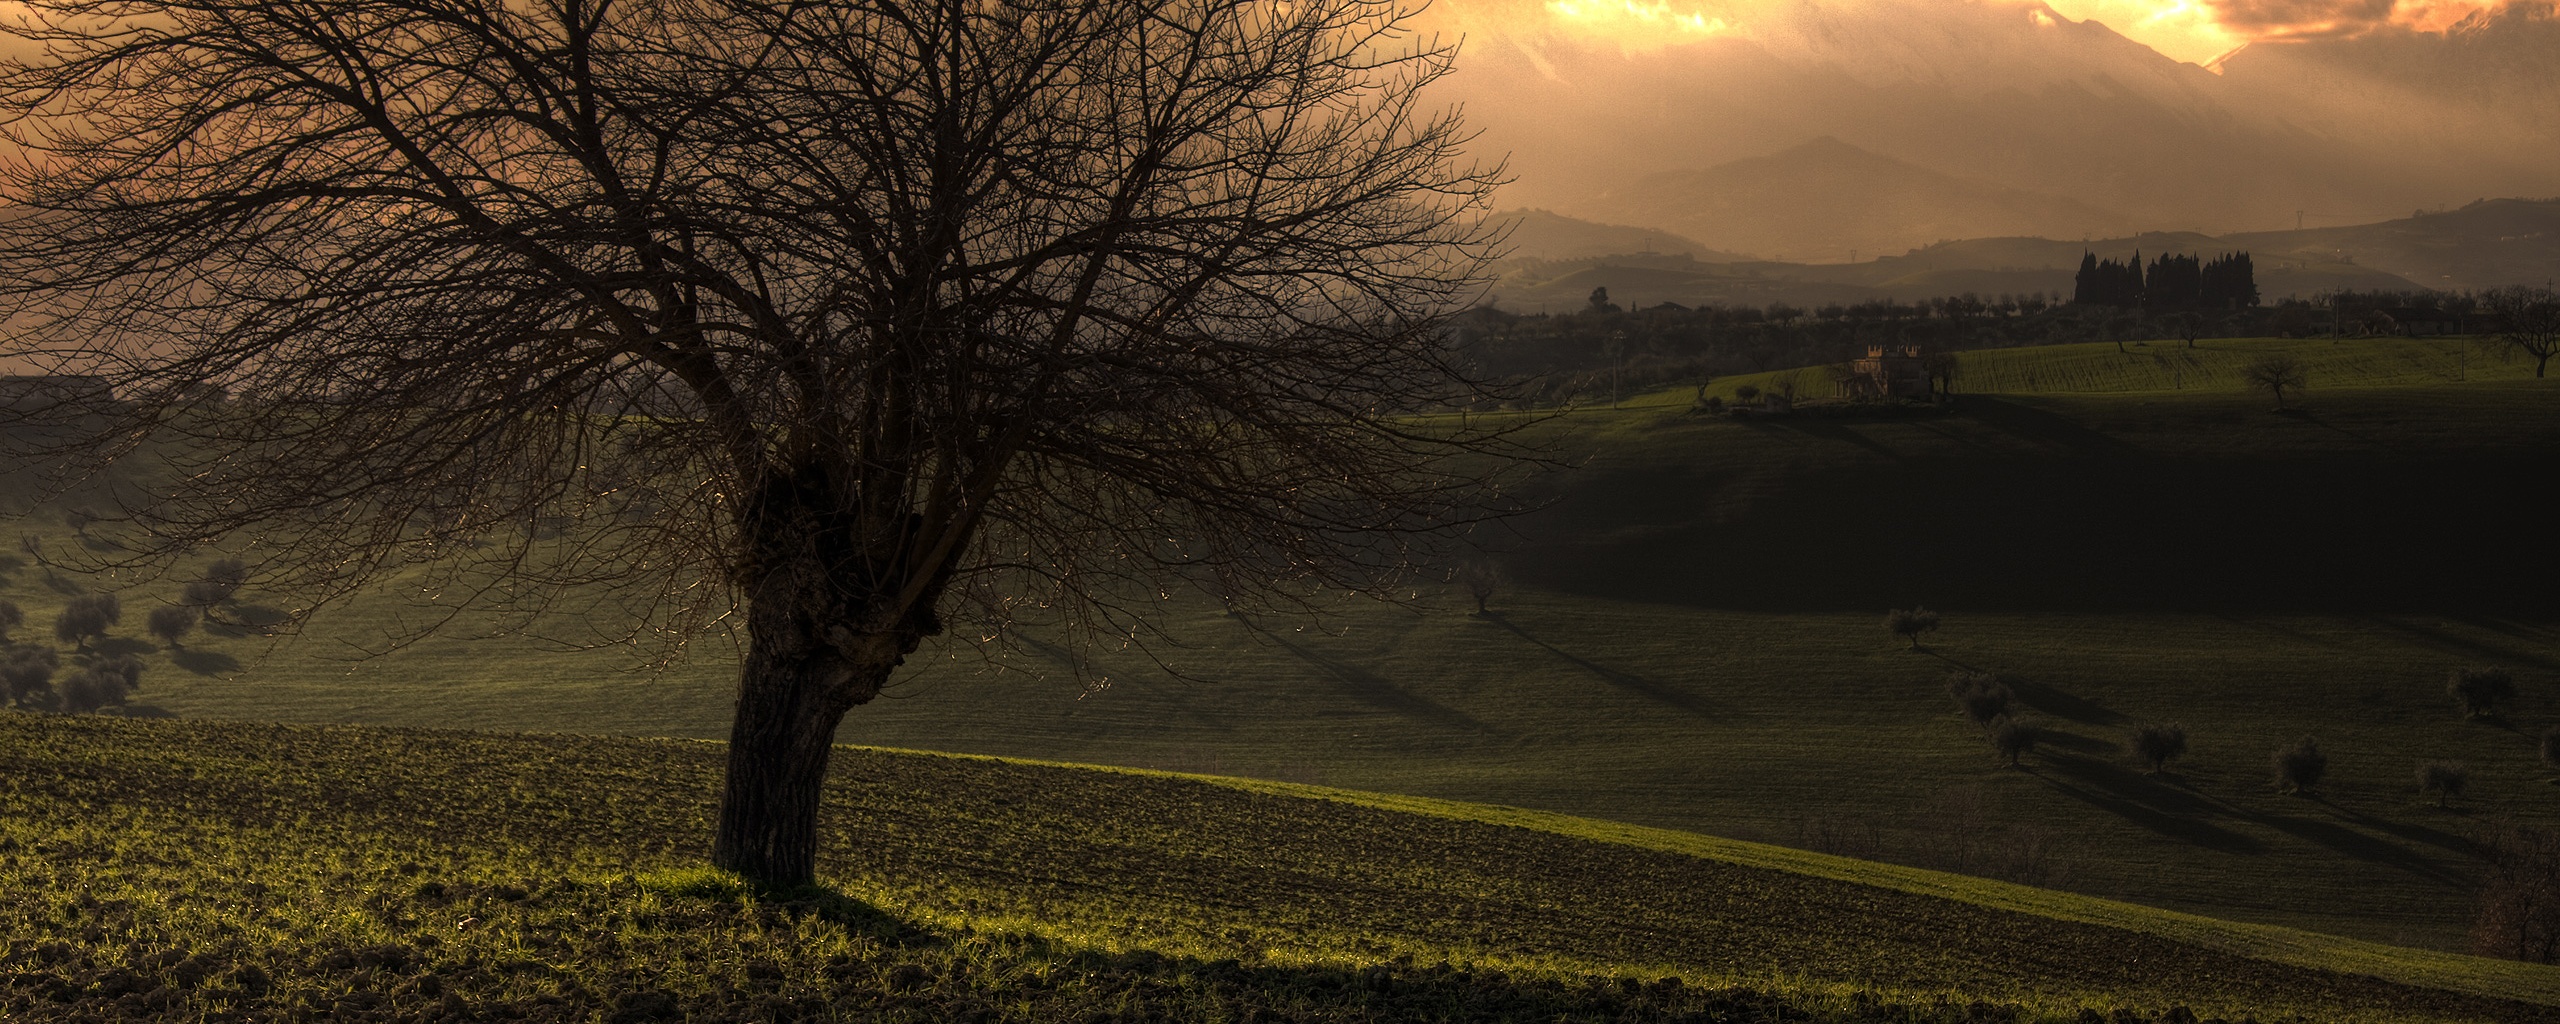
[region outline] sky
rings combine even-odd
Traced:
[[[2276,39],[2357,34],[2390,25],[2437,32],[2489,4],[2470,0],[2044,0],[2054,14],[2077,21],[2095,20],[2176,60],[2204,65],[2249,43]],[[1614,40],[1631,49],[1649,49],[1722,33],[1747,32],[1755,12],[1800,0],[1442,0],[1434,14],[1467,32],[1523,35],[1552,34]],[[2036,0],[2016,0],[2021,7],[2036,8]]]

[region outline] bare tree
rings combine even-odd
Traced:
[[[2502,667],[2455,668],[2448,673],[2446,690],[2467,718],[2491,718],[2497,715],[2500,704],[2514,700],[2518,694],[2511,673]]]
[[[2434,796],[2439,808],[2447,807],[2451,799],[2460,797],[2467,787],[2470,776],[2468,766],[2458,762],[2445,761],[2419,763],[2416,770],[2416,782],[2421,793]]]
[[[1487,557],[1480,556],[1464,562],[1458,573],[1460,581],[1475,604],[1475,616],[1482,617],[1490,615],[1487,605],[1489,599],[1496,594],[1508,579],[1499,562]]]
[[[2502,822],[2479,843],[2489,867],[2482,881],[2473,931],[2474,950],[2483,955],[2541,963],[2560,963],[2560,830]]]
[[[2285,354],[2268,354],[2255,359],[2243,369],[2243,379],[2254,387],[2271,391],[2279,411],[2286,409],[2285,396],[2287,391],[2299,391],[2307,385],[2307,375],[2297,359]]]
[[[1885,627],[1891,632],[1906,639],[1913,650],[1920,649],[1920,636],[1939,629],[1940,617],[1938,613],[1920,606],[1914,608],[1890,610],[1884,622]]]
[[[2320,749],[2314,737],[2304,736],[2293,743],[2274,752],[2271,759],[2277,787],[2287,793],[2304,793],[2313,789],[2325,775],[2329,759]]]
[[[179,647],[183,638],[197,626],[200,614],[199,609],[193,606],[181,604],[156,607],[147,615],[146,622],[148,631],[171,648]]]
[[[2537,378],[2543,377],[2550,359],[2560,352],[2560,293],[2550,288],[2518,285],[2493,289],[2478,296],[2479,308],[2496,319],[2498,343],[2535,358]]]
[[[858,0],[816,6],[767,0],[527,0],[35,0],[29,34],[45,51],[0,71],[8,129],[24,155],[0,179],[0,316],[15,317],[8,354],[30,365],[109,376],[133,412],[99,435],[101,454],[170,462],[178,489],[128,511],[139,557],[171,558],[245,529],[301,557],[260,565],[259,579],[315,604],[412,565],[462,593],[522,595],[523,617],[568,588],[619,595],[644,640],[736,628],[746,641],[712,862],[778,885],[812,878],[820,788],[837,724],[956,614],[991,638],[1027,609],[1089,635],[1143,638],[1157,593],[1183,583],[1287,607],[1350,588],[1382,593],[1411,567],[1403,539],[1487,515],[1483,476],[1446,456],[1510,448],[1508,426],[1409,417],[1490,397],[1455,371],[1442,322],[1481,290],[1491,172],[1461,164],[1462,126],[1420,99],[1453,51],[1407,31],[1404,0]],[[536,530],[546,516],[574,516],[576,531]]]
[[[2148,773],[2156,775],[2164,771],[2168,763],[2184,756],[2188,747],[2188,738],[2184,726],[2174,723],[2144,725],[2137,730],[2133,739],[2133,750],[2146,766]]]

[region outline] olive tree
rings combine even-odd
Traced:
[[[132,508],[120,538],[163,560],[246,536],[262,546],[255,580],[313,606],[397,570],[534,615],[552,595],[616,595],[638,641],[733,628],[745,640],[712,862],[772,884],[812,878],[821,782],[839,724],[923,644],[968,619],[962,642],[999,639],[1018,614],[1040,614],[1093,637],[1144,634],[1153,602],[1181,585],[1282,607],[1349,590],[1389,593],[1418,537],[1498,512],[1483,485],[1508,462],[1450,455],[1511,449],[1507,425],[1411,415],[1501,398],[1455,368],[1443,321],[1481,292],[1493,171],[1466,163],[1458,118],[1421,99],[1454,52],[1410,31],[1404,0],[525,0],[32,0],[24,30],[41,50],[0,70],[0,111],[22,154],[0,179],[0,305],[20,364],[108,377],[118,391],[97,454],[165,461],[170,490]]]
[[[2182,724],[2172,723],[2156,723],[2142,726],[2135,731],[2132,744],[2135,753],[2145,765],[2148,773],[2155,775],[2162,773],[2169,763],[2184,756],[2188,748],[2188,736]]]

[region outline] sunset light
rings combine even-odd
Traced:
[[[2469,0],[2400,0],[2375,4],[2309,0],[2027,0],[2017,4],[2035,24],[2051,26],[2060,18],[2078,22],[2094,21],[2177,60],[2206,65],[2253,41],[2355,35],[2386,27],[2441,32],[2474,13],[2497,5]],[[1783,8],[1768,0],[1454,0],[1439,12],[1473,32],[1519,37],[1545,34],[1613,42],[1632,50],[1646,50],[1728,34],[1749,36]],[[1843,11],[1886,0],[1839,0],[1818,6]]]

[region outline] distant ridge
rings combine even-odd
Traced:
[[[1488,218],[1492,226],[1505,233],[1504,246],[1508,258],[1568,260],[1624,254],[1651,253],[1687,254],[1711,262],[1731,262],[1749,258],[1744,255],[1712,249],[1696,240],[1662,229],[1592,222],[1566,216],[1544,209],[1530,208],[1497,213]]]
[[[1715,245],[1769,258],[1830,262],[1901,251],[1949,239],[1989,234],[2058,237],[2117,234],[2132,230],[2133,219],[2073,199],[1943,174],[1824,136],[1770,155],[1739,160],[1701,170],[1658,173],[1593,199],[1590,207],[1609,218],[1687,233]]]

